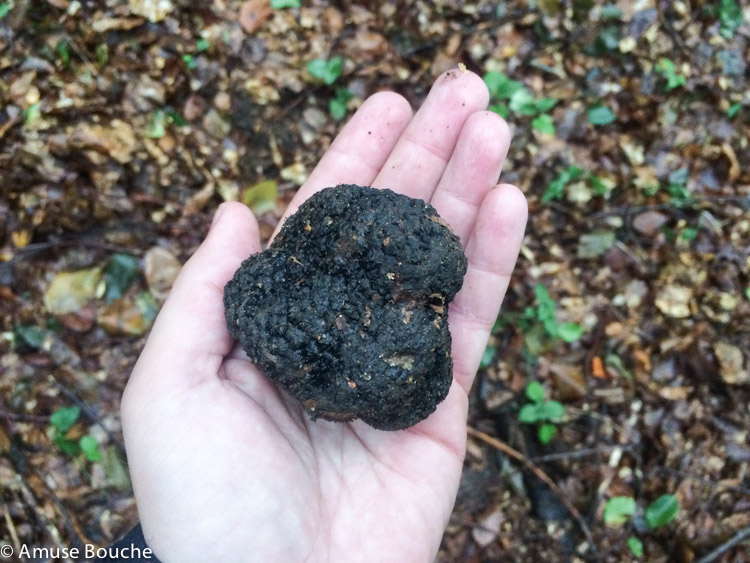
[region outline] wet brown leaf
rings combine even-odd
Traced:
[[[269,0],[247,0],[241,4],[238,15],[238,20],[243,30],[246,34],[251,35],[258,31],[272,13]]]

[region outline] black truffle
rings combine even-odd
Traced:
[[[314,417],[343,421],[359,418],[379,430],[405,429],[428,417],[446,396],[452,380],[451,339],[446,320],[448,305],[461,286],[467,263],[459,240],[430,204],[384,189],[342,185],[324,189],[309,198],[286,222],[268,249],[245,260],[225,289],[224,301],[229,332],[238,339],[250,359],[281,387],[297,398]]]

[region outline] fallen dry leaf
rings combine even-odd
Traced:
[[[58,315],[77,311],[94,298],[102,295],[105,289],[105,285],[102,281],[102,269],[97,267],[75,271],[59,273],[53,279],[44,296],[45,309],[50,313]]]
[[[692,289],[688,287],[673,285],[668,285],[659,292],[656,298],[655,303],[658,309],[664,314],[670,317],[677,318],[685,318],[690,316],[690,310],[689,303],[692,297]]]
[[[247,35],[253,35],[265,22],[271,14],[272,10],[270,6],[269,0],[246,0],[240,7],[238,17],[240,25]]]
[[[130,0],[129,5],[131,12],[136,15],[143,16],[153,23],[161,21],[170,13],[173,11],[174,7],[171,0]]]
[[[720,369],[720,374],[724,382],[731,385],[738,385],[750,383],[750,370],[743,366],[743,355],[741,350],[736,346],[721,341],[714,344],[714,352],[718,361]]]

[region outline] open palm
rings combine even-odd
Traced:
[[[448,311],[453,343],[454,381],[447,398],[428,419],[407,430],[392,432],[376,431],[360,421],[345,423],[311,421],[301,409],[251,364],[226,331],[222,299],[223,287],[244,258],[260,250],[258,227],[249,209],[238,203],[222,204],[205,241],[185,266],[159,316],[129,382],[122,403],[123,428],[138,509],[146,540],[162,561],[428,561],[434,558],[455,499],[465,448],[468,393],[517,256],[526,222],[525,197],[514,187],[496,184],[509,143],[508,127],[497,115],[485,111],[489,95],[480,78],[470,72],[452,71],[439,77],[421,109],[413,118],[408,102],[394,93],[380,93],[369,98],[342,131],[290,205],[289,214],[316,190],[346,182],[391,189],[430,202],[463,241],[469,264],[463,287]]]

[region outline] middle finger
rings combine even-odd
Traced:
[[[454,149],[463,124],[470,115],[487,107],[489,93],[482,79],[474,73],[455,69],[443,74],[435,83],[425,101],[400,138],[372,185],[379,188],[389,188],[399,193],[429,201],[444,171]]]

